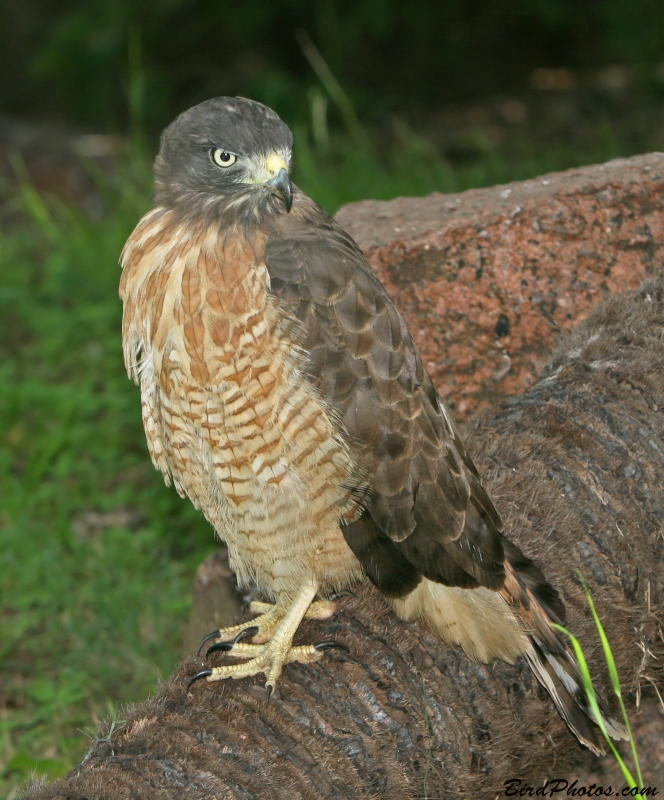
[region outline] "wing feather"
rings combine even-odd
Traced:
[[[308,355],[304,368],[305,375],[327,399],[343,423],[348,443],[367,478],[364,511],[360,519],[343,527],[346,539],[374,582],[391,597],[413,590],[416,574],[451,586],[500,588],[505,575],[500,520],[430,380],[404,321],[354,241],[327,214],[298,192],[291,214],[280,216],[266,244],[265,256],[272,290],[289,316],[298,318],[297,343]]]

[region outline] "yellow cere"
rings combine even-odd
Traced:
[[[266,160],[266,169],[270,178],[276,176],[284,168],[288,173],[288,165],[284,158],[276,153],[271,153]]]

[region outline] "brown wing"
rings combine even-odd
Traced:
[[[388,596],[402,596],[412,590],[422,576],[450,586],[500,588],[504,579],[504,556],[500,533],[502,522],[480,483],[479,477],[423,365],[420,356],[400,314],[354,241],[327,214],[299,192],[291,213],[279,217],[265,248],[272,293],[279,297],[285,309],[301,321],[298,343],[308,355],[304,372],[340,416],[349,446],[369,477],[363,516],[343,527],[345,538],[375,584]]]

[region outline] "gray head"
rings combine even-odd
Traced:
[[[260,210],[275,211],[279,208],[289,210],[292,198],[292,188],[288,174],[294,135],[274,111],[257,102],[242,98],[221,97],[209,100],[185,111],[162,132],[160,150],[155,162],[155,204],[169,206],[214,205],[222,208],[235,208],[244,213]]]

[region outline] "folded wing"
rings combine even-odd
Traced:
[[[374,583],[389,597],[405,596],[422,576],[449,586],[501,588],[505,576],[501,520],[481,484],[478,475],[422,363],[421,357],[397,309],[352,239],[316,205],[301,197],[291,213],[279,218],[279,228],[267,239],[266,258],[273,293],[280,299],[283,309],[300,321],[297,344],[306,352],[305,374],[325,398],[343,426],[348,444],[367,478],[363,516],[344,527],[344,536]]]

